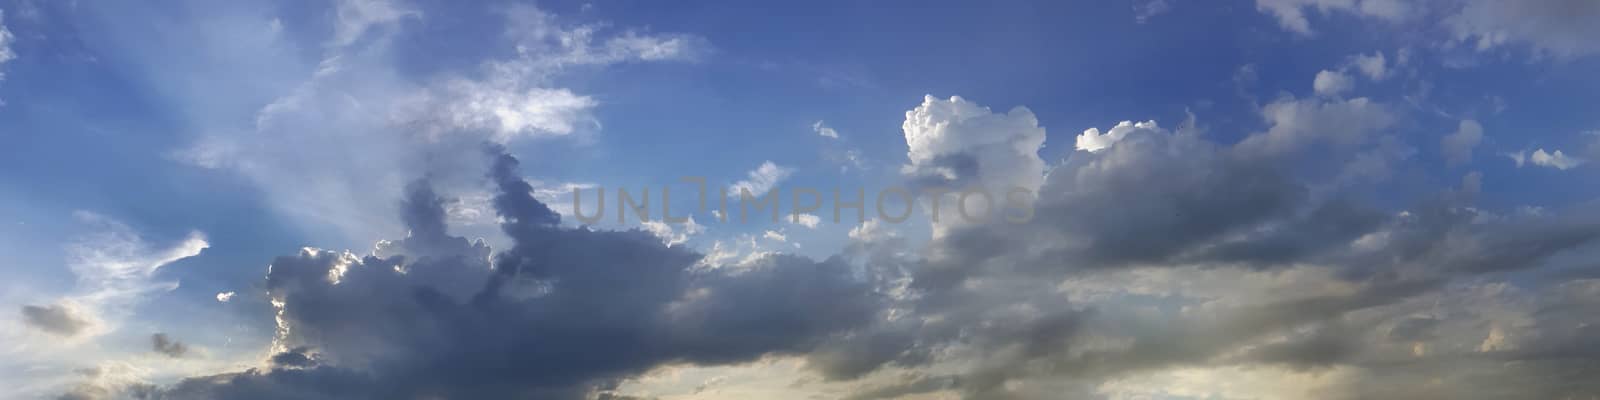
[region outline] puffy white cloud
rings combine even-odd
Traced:
[[[818,227],[821,221],[820,217],[816,215],[807,213],[794,214],[790,219],[792,223],[800,225],[810,229],[814,229]]]
[[[834,129],[825,125],[824,121],[818,120],[812,124],[812,130],[820,136],[835,139],[839,138],[838,132]]]
[[[1556,150],[1548,153],[1545,149],[1541,148],[1529,153],[1525,151],[1507,154],[1516,164],[1519,168],[1528,163],[1537,166],[1553,168],[1561,170],[1565,170],[1578,167],[1587,161],[1580,158],[1567,155],[1560,150]]]
[[[910,178],[913,192],[933,187],[954,190],[982,189],[994,199],[1002,199],[1009,191],[1020,190],[1035,194],[1044,181],[1045,166],[1038,153],[1046,138],[1045,131],[1031,111],[1024,107],[1016,107],[1005,113],[996,113],[986,107],[957,96],[942,100],[927,94],[919,106],[906,112],[902,128],[908,149],[909,163],[901,167],[901,174]],[[939,236],[951,228],[971,221],[958,215],[958,207],[939,207],[933,219],[933,236]],[[939,199],[923,196],[922,201],[955,204],[957,194],[952,192]]]
[[[678,224],[682,229],[680,230],[673,227],[673,225],[663,221],[645,221],[640,224],[645,230],[660,239],[667,246],[677,246],[686,243],[690,237],[705,232],[705,227],[697,223],[691,215],[687,220]]]
[[[737,200],[746,190],[753,196],[761,196],[775,188],[795,171],[790,168],[779,166],[770,161],[766,161],[755,169],[747,172],[747,178],[731,185],[728,190],[729,195]]]
[[[1448,164],[1453,165],[1463,164],[1470,161],[1473,149],[1483,140],[1483,128],[1476,120],[1461,120],[1458,129],[1453,133],[1447,135],[1441,139],[1441,151],[1444,155]]]
[[[1337,97],[1351,90],[1354,86],[1354,82],[1351,77],[1341,72],[1326,70],[1321,70],[1315,77],[1313,84],[1314,91],[1320,95],[1331,97]]]
[[[1157,132],[1161,129],[1155,121],[1147,121],[1135,123],[1131,121],[1123,121],[1102,134],[1098,128],[1088,128],[1076,138],[1076,149],[1093,152],[1102,150],[1111,146],[1132,132],[1141,131]]]
[[[1031,111],[1021,106],[1002,114],[957,96],[942,100],[929,95],[924,98],[922,104],[906,113],[902,127],[908,148],[908,172],[931,173],[950,179],[976,179],[986,184],[1011,184],[1035,190],[1042,181],[1044,166],[1037,153],[1045,139],[1045,132]]]
[[[235,297],[236,293],[232,291],[225,292],[220,292],[215,295],[216,300],[223,303],[230,302],[233,297]]]
[[[1388,77],[1388,66],[1385,54],[1381,52],[1377,52],[1373,55],[1360,54],[1351,58],[1351,65],[1368,78],[1375,81],[1381,81]]]
[[[1250,136],[1238,145],[1240,151],[1260,155],[1282,154],[1295,151],[1314,143],[1328,144],[1343,147],[1349,147],[1361,144],[1397,122],[1398,117],[1384,105],[1363,97],[1345,100],[1331,99],[1300,99],[1286,98],[1264,105],[1261,110],[1262,118],[1270,125],[1267,131]]]

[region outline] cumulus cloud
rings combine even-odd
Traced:
[[[215,297],[218,302],[226,303],[230,301],[237,293],[230,291],[228,292],[221,292],[217,293]]]
[[[1031,111],[1023,107],[1017,107],[1005,113],[996,113],[985,107],[957,96],[941,99],[928,95],[918,107],[906,112],[902,128],[907,145],[910,163],[901,170],[905,174],[934,180],[942,184],[958,187],[968,183],[981,183],[985,185],[1011,185],[1031,190],[1037,189],[1043,179],[1044,165],[1037,152],[1045,139],[1045,132]]]
[[[1369,79],[1376,81],[1380,81],[1386,79],[1389,72],[1386,58],[1384,52],[1377,52],[1372,55],[1360,54],[1351,58],[1350,65]]]
[[[1335,99],[1302,99],[1284,98],[1262,106],[1261,115],[1269,126],[1267,131],[1252,135],[1239,144],[1240,151],[1264,155],[1279,155],[1296,151],[1313,144],[1331,145],[1337,148],[1348,148],[1365,143],[1379,133],[1395,124],[1398,118],[1387,106],[1364,97],[1345,100]]]
[[[1481,191],[1481,174],[1469,174],[1461,188],[1391,210],[1353,192],[1326,190],[1328,178],[1293,173],[1300,153],[1318,144],[1338,144],[1328,154],[1347,156],[1388,146],[1370,139],[1394,122],[1387,109],[1364,100],[1284,99],[1263,109],[1269,128],[1234,144],[1213,142],[1191,120],[1170,131],[1153,122],[1119,123],[1108,131],[1086,130],[1075,151],[1057,165],[1033,167],[1044,133],[1026,110],[999,114],[961,99],[929,99],[907,113],[908,181],[918,184],[990,177],[1010,185],[1036,185],[1035,218],[1026,224],[953,224],[917,245],[876,221],[851,229],[849,247],[824,261],[758,250],[731,264],[720,241],[703,255],[650,230],[606,231],[562,226],[562,216],[537,198],[535,185],[519,175],[518,159],[497,150],[489,156],[490,206],[511,246],[496,250],[450,233],[448,202],[427,179],[408,185],[398,211],[409,237],[380,243],[370,255],[310,248],[274,259],[263,284],[278,323],[269,363],[256,369],[188,378],[171,385],[138,389],[162,399],[331,398],[617,398],[627,383],[668,366],[728,366],[775,358],[790,359],[843,399],[895,398],[921,394],[978,400],[1174,395],[1237,397],[1415,398],[1588,397],[1600,389],[1582,378],[1593,368],[1596,283],[1554,267],[1600,250],[1600,212],[1585,206],[1500,216],[1476,208],[1467,194]],[[780,229],[740,240],[791,240]]]
[[[617,382],[669,363],[720,364],[747,362],[769,354],[806,354],[826,338],[872,321],[882,308],[874,287],[851,276],[849,267],[838,260],[818,262],[787,255],[764,256],[735,271],[695,269],[700,254],[663,244],[641,231],[615,232],[561,228],[558,215],[532,196],[532,187],[515,173],[517,160],[501,153],[495,159],[490,178],[499,187],[493,202],[514,245],[489,257],[474,244],[445,233],[442,202],[423,182],[412,185],[402,216],[413,235],[391,247],[404,251],[359,257],[349,253],[310,249],[274,260],[265,283],[280,322],[272,368],[193,378],[156,390],[162,399],[254,398],[413,397],[472,398],[526,397],[582,399],[612,389]],[[458,286],[440,280],[447,274],[471,284]]]
[[[818,227],[821,222],[821,217],[813,214],[805,213],[799,213],[793,215],[791,219],[790,219],[792,223],[803,226],[809,229],[814,229]]]
[[[1093,152],[1102,150],[1109,147],[1126,136],[1130,133],[1141,130],[1148,131],[1157,131],[1161,128],[1153,121],[1135,123],[1131,121],[1123,121],[1103,134],[1096,128],[1090,128],[1086,130],[1076,138],[1076,149]]]
[[[1567,155],[1560,150],[1556,150],[1548,153],[1545,149],[1541,148],[1530,153],[1525,151],[1508,154],[1507,156],[1511,158],[1519,168],[1527,164],[1564,170],[1575,168],[1583,164],[1586,161],[1580,158]]]
[[[705,232],[705,227],[695,222],[694,218],[691,216],[677,225],[681,228],[674,228],[673,225],[663,221],[645,221],[640,224],[645,230],[660,239],[668,246],[676,246],[686,243],[690,237]]]
[[[1313,84],[1314,91],[1318,94],[1325,96],[1336,97],[1351,90],[1354,85],[1353,79],[1341,72],[1323,70],[1316,75]]]
[[[1476,120],[1462,120],[1457,130],[1441,139],[1441,150],[1445,157],[1448,164],[1453,165],[1459,165],[1470,161],[1473,149],[1483,140],[1483,128]]]
[[[918,393],[953,393],[965,398],[1055,398],[1066,392],[1088,398],[1140,392],[1112,383],[1156,379],[1179,370],[1195,379],[1193,387],[1167,381],[1159,392],[1246,398],[1294,393],[1353,398],[1447,393],[1425,382],[1387,377],[1411,367],[1443,372],[1454,359],[1489,364],[1516,359],[1531,366],[1477,383],[1464,368],[1444,378],[1476,389],[1446,392],[1473,398],[1473,390],[1586,395],[1600,389],[1567,378],[1534,379],[1542,383],[1511,384],[1568,364],[1510,350],[1533,338],[1533,331],[1511,332],[1522,311],[1499,315],[1492,304],[1524,304],[1525,296],[1464,301],[1505,285],[1473,286],[1495,272],[1536,270],[1571,251],[1592,251],[1600,231],[1588,225],[1596,216],[1589,207],[1565,210],[1562,217],[1526,215],[1494,218],[1450,196],[1394,214],[1354,199],[1313,189],[1315,184],[1281,172],[1294,159],[1259,157],[1261,134],[1231,146],[1212,143],[1189,131],[1169,132],[1151,123],[1091,152],[1081,152],[1051,170],[1039,193],[1034,221],[1020,226],[960,226],[938,237],[901,272],[910,275],[911,307],[919,318],[886,323],[830,346],[837,349],[813,360],[824,376],[847,377],[877,368],[916,371],[901,378],[860,385],[851,398],[892,398]],[[1276,117],[1306,139],[1343,135],[1338,118],[1305,117],[1294,113],[1380,111],[1353,104],[1313,100],[1279,105],[1305,108]],[[1253,379],[1277,375],[1288,381],[1239,384],[1222,393],[1215,379]],[[1477,311],[1474,316],[1426,307],[1441,301]],[[1178,300],[1181,310],[1139,306],[1158,299]],[[1347,144],[1360,147],[1375,128],[1366,125]],[[1552,319],[1540,331],[1572,332]],[[1495,337],[1494,352],[1478,352],[1486,337]],[[880,258],[879,267],[897,263]]]

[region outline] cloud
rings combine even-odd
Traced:
[[[162,267],[179,260],[197,255],[209,246],[202,233],[192,232],[183,240],[169,248],[156,248],[145,242],[144,238],[122,223],[94,213],[79,211],[75,215],[79,220],[95,228],[97,232],[80,237],[66,248],[68,256],[67,266],[78,280],[73,292],[46,306],[24,305],[22,310],[25,320],[32,326],[53,334],[72,337],[101,335],[116,328],[115,324],[127,314],[132,307],[150,293],[171,290],[177,287],[177,282],[159,282],[155,280],[156,272]]]
[[[814,229],[818,227],[821,221],[820,217],[816,215],[807,213],[797,213],[791,218],[791,222],[805,227],[809,229]]]
[[[230,301],[236,294],[235,292],[229,291],[227,292],[221,292],[217,293],[215,297],[218,302],[226,303]]]
[[[1320,95],[1332,97],[1337,97],[1352,89],[1354,84],[1352,79],[1348,76],[1340,72],[1324,70],[1318,73],[1315,78],[1313,87],[1315,92]]]
[[[419,11],[408,9],[392,1],[384,0],[340,0],[335,3],[334,15],[336,20],[333,37],[328,43],[329,46],[340,47],[349,45],[361,38],[367,31],[381,26],[390,25],[404,18],[416,18],[421,16]]]
[[[1441,151],[1444,155],[1448,165],[1457,165],[1464,164],[1471,160],[1473,150],[1483,139],[1483,128],[1476,120],[1462,120],[1456,132],[1447,135],[1441,139]]]
[[[93,324],[89,321],[70,305],[56,304],[43,306],[24,305],[21,310],[25,322],[33,327],[52,334],[63,336],[75,336]]]
[[[851,277],[848,266],[836,261],[817,262],[787,255],[764,256],[735,271],[697,269],[700,254],[669,246],[640,231],[616,232],[561,228],[558,216],[532,196],[532,187],[516,174],[517,159],[498,154],[490,177],[497,185],[494,204],[514,245],[485,260],[471,243],[444,233],[442,201],[421,183],[413,184],[402,216],[414,234],[397,245],[404,254],[359,257],[349,253],[312,249],[274,259],[265,284],[280,321],[273,368],[191,378],[156,390],[164,399],[234,399],[289,396],[297,398],[398,397],[484,398],[525,397],[580,399],[612,389],[618,381],[669,363],[716,365],[748,362],[769,354],[806,354],[826,338],[876,319],[881,301],[870,285]],[[476,285],[457,286],[441,281],[442,273]]]
[[[1511,2],[1488,0],[1468,0],[1461,2],[1460,11],[1444,19],[1442,23],[1454,36],[1455,40],[1481,50],[1489,50],[1512,44],[1525,44],[1542,53],[1564,58],[1600,54],[1600,46],[1592,38],[1600,35],[1600,28],[1589,22],[1600,17],[1600,4],[1583,0],[1535,0]]]
[[[164,333],[156,333],[151,336],[151,350],[172,358],[182,358],[188,353],[189,347],[185,344],[176,340],[172,339]]]
[[[1386,58],[1383,52],[1378,52],[1370,56],[1362,54],[1353,57],[1350,62],[1353,67],[1369,79],[1376,81],[1380,81],[1386,79],[1388,75],[1388,68]]]
[[[1103,150],[1109,147],[1129,134],[1136,131],[1159,131],[1160,127],[1153,121],[1135,123],[1131,121],[1123,121],[1118,124],[1103,134],[1096,128],[1090,128],[1086,130],[1076,138],[1076,149],[1091,152]]]
[[[4,25],[4,11],[0,9],[0,67],[2,67],[8,62],[16,58],[16,54],[11,46],[14,40],[14,36],[10,30]],[[0,69],[0,80],[5,80],[5,75],[3,69]]]
[[[813,131],[820,136],[838,140],[839,136],[837,131],[830,127],[826,126],[822,120],[817,120],[812,126]]]
[[[1311,35],[1315,33],[1307,16],[1307,11],[1314,10],[1321,13],[1343,12],[1395,21],[1401,20],[1413,13],[1407,3],[1399,0],[1255,0],[1257,10],[1273,15],[1284,29],[1303,35]]]
[[[1037,189],[1043,180],[1044,164],[1037,154],[1045,139],[1045,132],[1031,111],[1023,107],[1017,107],[1003,114],[957,96],[941,99],[928,95],[918,107],[906,112],[902,127],[907,145],[909,164],[902,168],[902,173],[953,187],[962,187],[969,183]]]
[[[1327,17],[1337,13],[1389,22],[1419,22],[1420,26],[1407,29],[1435,32],[1449,38],[1443,47],[1465,46],[1480,51],[1489,51],[1513,45],[1526,46],[1538,54],[1564,58],[1580,57],[1600,53],[1600,46],[1588,39],[1600,35],[1600,28],[1586,22],[1600,16],[1600,6],[1588,0],[1538,0],[1509,2],[1496,0],[1447,0],[1428,3],[1434,11],[1426,12],[1413,9],[1413,3],[1397,0],[1256,0],[1256,10],[1272,15],[1285,30],[1307,36],[1316,34],[1308,15],[1313,11]]]
[[[1270,128],[1265,132],[1253,134],[1238,145],[1239,151],[1265,156],[1280,155],[1297,151],[1311,144],[1331,145],[1336,148],[1348,148],[1360,145],[1396,123],[1399,118],[1386,106],[1363,97],[1345,100],[1333,99],[1302,99],[1284,98],[1262,106],[1261,113]]]
[[[1518,168],[1530,163],[1535,166],[1554,168],[1560,170],[1565,170],[1575,168],[1586,162],[1584,159],[1567,155],[1560,150],[1556,150],[1552,152],[1547,152],[1542,147],[1530,153],[1526,151],[1504,154],[1513,160]]]
[[[601,127],[593,114],[602,101],[557,82],[586,71],[626,63],[693,61],[706,53],[708,45],[699,37],[616,27],[606,22],[575,23],[531,6],[481,5],[489,30],[465,30],[482,52],[469,51],[451,67],[420,75],[402,64],[410,47],[400,39],[463,23],[456,20],[429,20],[435,13],[428,5],[374,0],[351,0],[334,3],[327,12],[335,16],[328,40],[309,50],[263,21],[243,17],[194,32],[193,37],[261,37],[260,42],[200,42],[189,44],[197,54],[227,54],[220,58],[273,66],[270,76],[241,96],[266,99],[254,113],[255,125],[242,128],[219,117],[194,117],[193,130],[199,132],[186,147],[170,152],[172,158],[192,165],[238,173],[263,192],[272,208],[296,223],[333,226],[348,244],[394,235],[401,227],[392,220],[393,205],[359,200],[371,193],[398,193],[412,177],[429,175],[437,186],[465,195],[482,185],[477,174],[462,173],[483,160],[479,148],[485,141],[499,143],[578,136],[598,132]],[[177,65],[164,69],[199,74],[215,72],[212,65]],[[177,98],[179,103],[208,104],[215,102],[204,94]],[[331,143],[359,144],[364,151],[354,152]],[[241,52],[261,55],[250,60],[233,56]]]
[[[1386,107],[1363,99],[1283,99],[1262,107],[1267,128],[1233,144],[1213,142],[1192,118],[1171,131],[1152,121],[1086,130],[1063,161],[1034,168],[1044,131],[1023,108],[1002,115],[964,100],[927,98],[907,114],[907,184],[960,183],[1035,185],[1035,219],[1023,224],[962,224],[914,242],[873,221],[852,229],[847,249],[822,261],[759,250],[757,240],[792,240],[780,230],[742,236],[752,250],[743,258],[719,241],[706,253],[671,244],[681,233],[675,225],[614,232],[562,226],[562,216],[539,199],[537,185],[518,175],[520,161],[498,149],[486,157],[493,190],[486,200],[511,246],[498,249],[451,234],[450,202],[429,179],[407,184],[396,211],[408,237],[379,243],[369,255],[310,248],[272,260],[263,285],[278,323],[267,364],[237,372],[189,377],[174,384],[136,389],[162,399],[335,398],[614,398],[664,368],[746,366],[758,360],[794,360],[802,373],[815,374],[832,397],[869,399],[921,394],[972,399],[1031,399],[1151,394],[1204,397],[1496,398],[1531,393],[1540,398],[1585,397],[1600,392],[1582,373],[1593,366],[1596,282],[1558,275],[1600,249],[1600,213],[1591,204],[1499,216],[1476,208],[1470,194],[1481,192],[1481,174],[1469,173],[1459,188],[1391,209],[1328,176],[1297,173],[1311,150],[1338,163],[1399,146],[1378,137],[1397,120]],[[682,391],[713,380],[694,376]]]
[[[683,244],[687,242],[689,237],[705,232],[705,227],[695,222],[693,216],[689,216],[685,221],[679,224],[683,230],[679,231],[670,224],[662,221],[645,221],[640,224],[645,230],[660,239],[669,247]]]
[[[1536,150],[1527,156],[1527,160],[1536,166],[1540,166],[1554,168],[1561,170],[1565,170],[1578,167],[1586,161],[1579,158],[1569,156],[1558,150],[1551,152],[1547,152],[1542,148]],[[1518,156],[1513,158],[1518,160],[1518,167],[1522,165],[1522,158],[1520,152]]]
[[[751,195],[759,197],[777,187],[779,183],[788,178],[795,171],[790,168],[779,166],[770,161],[765,161],[755,169],[748,172],[746,178],[731,185],[728,190],[729,195],[736,199],[747,190]]]
[[[1171,5],[1168,0],[1138,0],[1134,2],[1133,7],[1136,22],[1142,24],[1147,22],[1151,18],[1170,11]]]

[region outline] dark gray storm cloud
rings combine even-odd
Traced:
[[[472,399],[503,398],[580,399],[664,364],[726,364],[752,361],[769,354],[805,355],[833,338],[869,324],[883,311],[883,297],[841,260],[816,261],[787,255],[769,256],[736,271],[696,269],[701,254],[662,245],[658,239],[640,231],[612,232],[560,227],[559,216],[531,196],[531,187],[519,176],[516,158],[497,153],[489,177],[500,190],[493,201],[513,246],[487,259],[481,244],[446,234],[441,201],[425,182],[412,185],[401,208],[412,235],[384,247],[394,255],[360,257],[347,253],[311,250],[273,260],[265,287],[273,300],[281,303],[285,330],[277,344],[294,349],[275,355],[269,368],[215,376],[191,378],[149,396],[162,399],[351,398],[415,399],[428,398]],[[459,291],[464,280],[477,282],[472,293],[449,293],[434,284],[448,274],[445,286]]]
[[[27,305],[22,306],[20,311],[28,325],[45,332],[62,336],[74,336],[91,324],[69,307],[57,304],[43,306]]]
[[[151,336],[151,341],[152,351],[174,358],[181,358],[190,351],[188,345],[173,339],[164,333],[156,333]]]

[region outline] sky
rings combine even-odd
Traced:
[[[1307,399],[1570,399],[1600,397],[1600,169],[1600,2],[1590,0],[1220,0],[755,2],[330,0],[194,1],[0,0],[0,398],[11,399]]]

